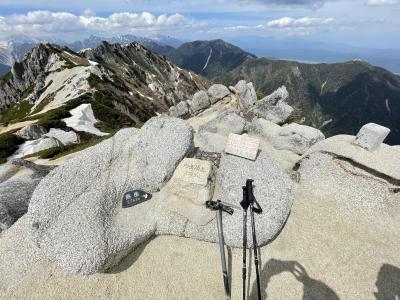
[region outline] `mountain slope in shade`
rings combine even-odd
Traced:
[[[197,73],[205,76],[212,80],[219,76],[219,74],[226,72],[235,68],[244,63],[247,59],[256,58],[255,55],[248,53],[237,47],[221,40],[214,40],[210,41],[198,41],[186,43],[167,55],[171,60],[178,65],[186,69],[189,69]]]
[[[264,94],[268,94],[281,85],[285,85],[288,89],[290,95],[289,102],[297,111],[297,121],[302,120],[306,124],[319,128],[328,136],[343,133],[356,134],[361,126],[370,122],[377,123],[390,128],[391,132],[386,141],[390,144],[400,144],[400,78],[386,70],[372,66],[365,62],[357,61],[333,64],[305,64],[288,61],[270,60],[261,58],[247,61],[235,69],[227,73],[220,75],[215,79],[225,83],[231,83],[241,79],[245,79],[254,83],[257,90]]]
[[[328,136],[343,133],[356,134],[361,126],[366,123],[373,122],[389,127],[392,131],[386,141],[392,144],[400,144],[400,77],[386,70],[359,60],[332,64],[306,64],[293,61],[259,58],[241,49],[221,40],[214,41],[198,41],[184,44],[171,54],[170,58],[183,68],[190,69],[206,76],[213,81],[229,85],[235,85],[241,79],[252,82],[260,95],[268,95],[284,84],[290,93],[289,103],[297,110],[293,120],[321,129]]]

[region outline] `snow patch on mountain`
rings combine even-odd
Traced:
[[[63,119],[67,126],[74,129],[76,131],[82,131],[90,133],[95,135],[102,136],[107,135],[107,133],[102,132],[94,126],[98,121],[95,117],[92,109],[91,104],[83,104],[71,110],[69,114],[73,115],[69,118]]]

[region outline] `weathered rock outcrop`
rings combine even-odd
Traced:
[[[239,97],[239,104],[241,109],[245,112],[246,112],[253,107],[257,100],[256,92],[252,83],[246,83],[243,79],[236,84],[235,88]]]
[[[47,132],[46,128],[36,124],[30,124],[17,131],[15,134],[18,136],[27,140],[33,140],[41,138],[41,137],[47,133]]]
[[[368,123],[363,126],[358,133],[352,144],[358,145],[363,148],[369,151],[374,151],[378,148],[388,135],[390,133],[390,129],[380,125],[373,123]]]
[[[220,187],[220,195],[219,199],[224,202],[238,205],[243,196],[242,187],[248,179],[254,179],[254,193],[255,197],[263,209],[263,214],[255,216],[257,224],[256,226],[257,240],[260,246],[265,244],[272,239],[277,234],[284,224],[289,214],[294,198],[294,185],[287,174],[283,172],[279,164],[266,153],[262,151],[255,161],[248,160],[227,154],[222,156],[221,163],[216,177]],[[225,214],[223,218],[224,236],[227,245],[235,247],[242,247],[242,209],[234,211],[236,212],[232,215]],[[216,241],[217,236],[216,229],[215,221],[201,228],[192,224],[188,224],[186,230],[186,236],[192,237],[203,240]],[[251,240],[251,231],[248,231],[248,240]],[[249,219],[248,228],[251,226]]]
[[[26,213],[31,196],[36,187],[43,178],[48,174],[52,167],[35,165],[34,163],[20,159],[13,159],[10,163],[0,166],[0,232],[8,228],[17,220]]]
[[[225,86],[221,84],[214,84],[208,89],[208,93],[210,100],[211,104],[213,104],[217,102],[227,96],[231,94],[230,93],[229,89]]]
[[[257,117],[252,120],[252,122],[248,124],[247,129],[248,131],[260,136],[270,141],[271,142],[273,138],[274,138],[279,135],[279,133],[281,130],[281,126],[277,125],[277,124],[262,118],[257,118]]]
[[[352,162],[357,165],[361,166],[376,175],[387,179],[387,180],[400,183],[400,156],[396,148],[382,143],[376,151],[371,152],[352,143],[355,137],[347,135],[338,135],[326,139],[318,143],[309,149],[302,157],[304,159],[311,154],[317,152],[327,153],[335,157],[338,157]]]
[[[47,137],[51,137],[56,139],[62,143],[63,145],[67,145],[72,144],[78,142],[78,138],[77,134],[73,131],[66,131],[59,129],[51,128],[49,132],[44,135]]]
[[[170,177],[178,163],[193,149],[193,130],[184,120],[164,117],[157,117],[148,121],[136,135],[136,129],[125,129],[120,131],[111,139],[107,140],[96,146],[83,151],[77,156],[66,162],[46,177],[34,192],[29,209],[32,222],[32,232],[34,240],[47,256],[58,263],[64,269],[72,273],[89,274],[105,269],[117,261],[119,256],[155,233],[155,220],[151,216],[154,212],[153,202],[143,204],[131,210],[122,210],[121,205],[122,196],[127,190],[142,189],[152,193],[158,191]],[[130,227],[132,219],[135,224],[134,228]]]
[[[289,95],[287,91],[285,86],[283,86],[277,90],[273,93],[256,102],[255,106],[252,110],[253,113],[259,117],[263,118],[277,124],[283,124],[289,117],[292,113],[294,109],[289,105],[285,102]]]
[[[246,121],[235,112],[230,110],[219,110],[217,117],[211,120],[204,125],[200,126],[195,136],[195,143],[202,151],[211,152],[222,152],[225,146],[226,141],[227,137],[230,133],[240,134],[245,130]]]
[[[191,109],[192,112],[195,113],[200,111],[210,106],[210,101],[208,95],[206,91],[199,91],[193,95],[193,98],[190,102],[189,100],[189,105]]]
[[[312,127],[301,125],[294,123],[290,123],[292,124],[285,125],[280,129],[279,133],[273,140],[273,144],[275,148],[282,150],[289,150],[298,154],[304,154],[310,147],[326,138],[321,131]]]

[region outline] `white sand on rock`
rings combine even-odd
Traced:
[[[316,299],[375,299],[373,292],[378,291],[376,284],[378,273],[384,263],[400,267],[400,233],[398,229],[400,224],[400,208],[392,206],[389,213],[383,213],[380,209],[372,213],[377,220],[384,217],[386,226],[381,226],[382,219],[375,224],[371,223],[371,218],[356,210],[351,218],[343,210],[349,209],[337,202],[323,199],[300,185],[289,220],[281,233],[272,243],[262,248],[262,277],[263,295],[267,295],[269,299],[303,299],[303,295]],[[2,260],[0,267],[0,299],[219,299],[224,299],[221,269],[218,245],[172,236],[160,236],[139,247],[110,273],[84,277],[74,276],[66,273],[47,260],[38,257],[39,250],[28,240],[27,215],[14,226],[0,236],[0,256]],[[232,299],[241,299],[241,273],[242,253],[241,249],[232,249]],[[250,287],[253,300],[255,294],[254,275],[252,274]],[[305,272],[296,277],[293,272],[294,268],[298,270],[304,268]],[[381,293],[386,286],[380,286]]]

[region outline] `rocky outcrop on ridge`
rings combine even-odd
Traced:
[[[23,215],[27,212],[31,195],[41,180],[48,174],[52,167],[40,166],[28,161],[20,159],[13,159],[10,163],[0,166],[0,232],[8,228]]]

